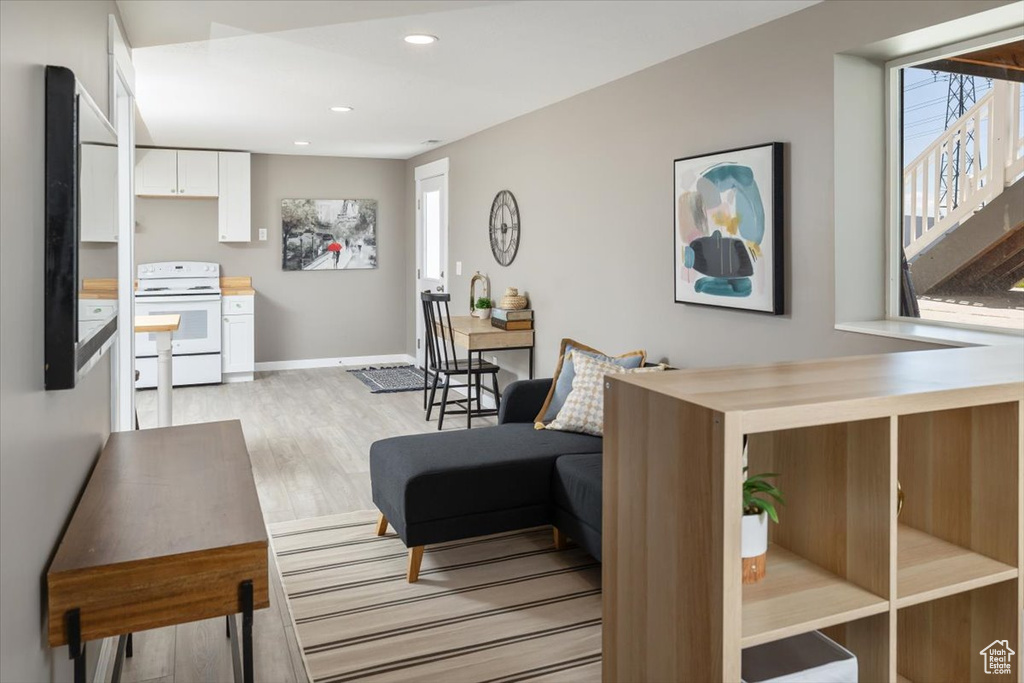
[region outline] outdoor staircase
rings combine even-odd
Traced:
[[[1024,178],[1017,181],[954,229],[948,230],[943,238],[933,243],[931,247],[918,255],[910,266],[917,295],[968,294],[994,294],[1006,292],[1017,282],[1024,279]]]
[[[904,169],[904,216],[903,249],[913,275],[914,287],[918,295],[951,287],[986,288],[1006,285],[1003,292],[1022,277],[1020,252],[1024,249],[1024,138],[1021,131],[1020,83],[994,79],[993,87]]]

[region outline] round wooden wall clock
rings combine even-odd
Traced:
[[[492,203],[490,214],[489,232],[492,253],[499,264],[507,266],[513,262],[517,254],[520,237],[520,219],[518,207],[515,197],[509,190],[503,190],[496,195]]]

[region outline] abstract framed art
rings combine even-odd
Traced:
[[[776,142],[678,159],[674,162],[674,289],[676,302],[729,308],[781,315],[784,309],[783,178],[783,144]]]

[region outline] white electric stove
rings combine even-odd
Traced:
[[[219,265],[215,263],[195,262],[164,262],[138,265],[138,283],[135,296],[135,314],[143,315],[180,314],[180,328],[172,334],[173,386],[221,383],[221,298]],[[156,350],[155,335],[138,333],[135,342],[136,368],[140,374],[136,388],[156,387]]]

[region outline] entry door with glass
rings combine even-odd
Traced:
[[[422,311],[419,295],[422,291],[447,292],[448,227],[447,162],[445,158],[443,166],[425,170],[441,171],[435,174],[420,178],[421,169],[417,169],[417,262],[415,304],[417,319],[417,347],[416,352],[418,365],[423,366],[425,346]]]

